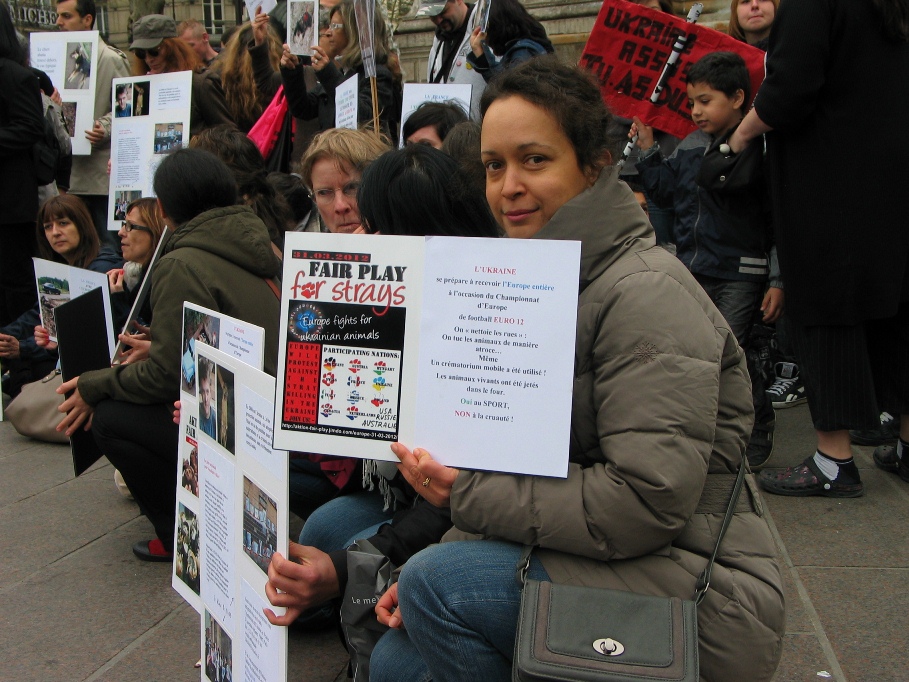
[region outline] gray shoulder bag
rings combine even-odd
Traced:
[[[533,547],[525,547],[518,565],[518,579],[523,585],[513,666],[513,682],[562,682],[566,680],[589,682],[695,682],[699,679],[696,605],[702,601],[709,587],[712,568],[722,541],[736,508],[747,467],[743,458],[712,556],[698,579],[693,600],[683,600],[677,597],[658,597],[617,590],[556,584],[526,578]]]

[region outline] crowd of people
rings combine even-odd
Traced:
[[[897,183],[909,143],[904,124],[909,110],[909,0],[731,0],[729,33],[766,54],[766,77],[755,96],[746,64],[735,51],[710,52],[687,70],[687,95],[695,131],[680,141],[639,118],[616,122],[591,75],[559,58],[543,26],[518,0],[494,0],[485,32],[465,0],[423,1],[415,13],[436,26],[424,81],[472,85],[471,103],[425,102],[402,121],[402,73],[392,36],[379,10],[371,50],[363,47],[352,0],[322,6],[310,60],[292,54],[274,17],[259,12],[216,49],[201,24],[151,13],[132,22],[130,56],[100,41],[93,128],[83,132],[93,152],[73,158],[71,176],[40,203],[30,147],[43,135],[57,92],[32,70],[5,6],[0,5],[0,353],[10,396],[55,368],[58,349],[41,321],[30,256],[34,255],[107,274],[119,331],[161,237],[168,234],[152,274],[150,299],[116,363],[64,382],[59,432],[89,431],[155,530],[131,548],[144,561],[178,562],[178,571],[199,574],[195,548],[175,510],[179,438],[173,411],[183,377],[183,301],[247,321],[265,329],[264,371],[275,376],[282,329],[278,294],[285,233],[294,232],[574,240],[581,246],[568,476],[552,478],[452,469],[417,444],[392,444],[398,464],[334,457],[329,453],[290,453],[290,508],[305,524],[286,556],[269,551],[266,616],[275,626],[331,627],[339,622],[339,603],[359,585],[351,550],[369,546],[394,578],[376,586],[378,630],[366,651],[358,644],[357,680],[510,680],[521,588],[513,576],[524,547],[533,547],[528,576],[542,580],[690,599],[716,540],[739,467],[750,467],[764,492],[795,496],[857,497],[865,492],[849,443],[875,443],[875,464],[909,483],[909,232],[902,228]],[[782,577],[756,485],[747,486],[720,546],[709,588],[698,607],[700,675],[704,680],[771,680],[780,659],[785,619]],[[111,117],[130,100],[110,85],[115,76],[193,72],[190,143],[164,156],[153,177],[154,197],[122,203],[120,232],[106,229]],[[275,171],[248,134],[282,87],[292,116],[312,123],[312,135],[289,172]],[[797,467],[770,469],[775,410],[807,402],[818,445]],[[839,146],[864,106],[885,96],[874,126],[889,133],[870,164],[850,174]],[[357,73],[361,128],[335,128],[335,91]],[[64,0],[56,5],[61,31],[91,30],[96,12],[93,0]],[[214,437],[214,374],[200,369],[200,427]],[[205,664],[210,676],[229,679],[210,631]],[[196,456],[182,462],[182,487],[199,489]],[[628,134],[638,148],[620,172],[615,165]],[[376,60],[376,90],[365,76],[364,52]],[[670,13],[670,2],[639,2]]]

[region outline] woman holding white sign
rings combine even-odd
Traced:
[[[753,417],[745,358],[726,322],[681,263],[655,244],[654,233],[632,193],[610,166],[609,117],[596,84],[582,71],[541,56],[504,72],[483,93],[482,157],[487,171],[487,199],[494,215],[509,237],[580,240],[582,245],[569,468],[566,479],[459,470],[440,465],[425,450],[394,444],[401,472],[421,495],[437,506],[450,506],[455,528],[445,540],[484,539],[435,545],[412,557],[377,607],[379,620],[394,628],[381,639],[371,658],[371,679],[510,680],[521,591],[514,575],[523,546],[533,546],[528,578],[692,600],[697,580],[716,543],[716,532],[730,499],[733,475],[740,468]],[[779,660],[784,622],[783,591],[772,538],[752,493],[744,490],[713,568],[712,580],[698,609],[700,673],[703,679],[771,680]]]
[[[362,123],[372,120],[372,98],[370,82],[366,75],[363,52],[352,0],[343,0],[332,9],[327,37],[328,50],[313,45],[312,62],[320,86],[308,91],[303,78],[302,66],[297,58],[286,49],[281,63],[286,95],[293,115],[304,120],[318,119],[322,131],[335,126],[335,91],[342,83],[355,76],[359,78],[358,87],[357,118]],[[376,88],[382,131],[391,137],[395,135],[401,106],[395,95],[394,77],[388,66],[387,31],[381,12],[375,12],[375,32],[372,43],[375,58]]]

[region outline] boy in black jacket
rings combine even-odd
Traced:
[[[676,215],[675,232],[677,253],[723,314],[746,353],[752,344],[751,331],[761,311],[765,322],[774,322],[782,312],[782,285],[777,276],[771,276],[771,234],[768,208],[763,187],[753,187],[737,192],[717,192],[698,185],[698,176],[706,150],[725,140],[741,121],[749,98],[750,77],[743,59],[732,51],[707,54],[689,69],[687,89],[692,118],[698,129],[686,137],[669,158],[664,159],[658,145],[654,141],[652,128],[635,117],[631,135],[638,134],[637,145],[642,151],[637,167],[646,193],[657,206],[674,208]],[[773,409],[764,393],[764,379],[754,360],[755,353],[749,352],[749,363],[755,407],[755,425],[748,448],[749,461],[755,466],[763,464],[770,456],[775,423]]]

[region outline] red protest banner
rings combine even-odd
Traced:
[[[764,52],[710,28],[687,23],[683,19],[623,0],[604,0],[579,64],[593,73],[600,85],[604,99],[614,113],[627,119],[637,115],[646,123],[678,137],[683,137],[696,129],[690,118],[685,76],[691,65],[710,52],[731,51],[743,56],[752,78],[751,98],[755,95],[764,75]],[[677,39],[682,34],[690,34],[673,73],[669,76],[656,104],[648,101]]]

